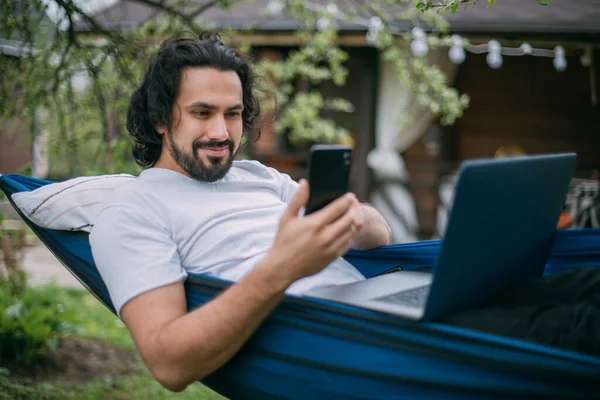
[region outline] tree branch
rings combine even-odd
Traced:
[[[52,88],[52,91],[56,91],[61,82],[60,78],[60,74],[66,65],[67,58],[70,51],[74,43],[70,41],[68,41],[62,53],[60,61],[54,72],[54,80]]]
[[[104,28],[91,16],[76,5],[70,0],[54,0],[56,4],[64,10],[66,14],[72,17],[72,14],[75,14],[79,16],[87,23],[93,28],[92,32],[100,33],[108,36],[112,36],[110,32]]]
[[[168,14],[175,17],[182,19],[188,26],[193,26],[194,24],[193,18],[191,18],[186,14],[177,8],[167,5],[165,0],[154,1],[152,0],[133,0],[134,2],[146,5],[157,9],[163,11]]]
[[[150,6],[165,12],[170,15],[181,19],[192,28],[195,25],[194,20],[200,15],[212,7],[216,7],[221,0],[212,0],[198,7],[194,10],[187,13],[176,6],[166,4],[166,0],[132,0],[134,2]],[[239,3],[241,0],[232,1],[232,5]]]
[[[218,3],[221,0],[213,0],[199,7],[194,11],[189,14],[190,17],[194,19],[196,18],[210,8],[215,7]]]
[[[432,3],[431,6],[432,8],[441,7],[446,7],[448,4],[444,1],[442,0],[436,3]],[[457,3],[460,4],[471,2],[475,3],[478,1],[476,0],[461,0]]]
[[[110,144],[110,137],[108,121],[107,102],[99,82],[99,78],[97,68],[89,63],[88,65],[88,70],[92,76],[93,86],[94,93],[98,102],[100,113],[102,129],[103,137],[106,144]]]

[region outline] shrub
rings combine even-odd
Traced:
[[[45,349],[54,348],[58,345],[61,334],[75,331],[75,327],[62,321],[70,319],[65,314],[65,308],[62,301],[63,294],[60,289],[52,285],[36,288],[26,288],[19,295],[15,295],[6,281],[0,281],[0,361],[7,363],[11,363],[22,366],[28,366]]]

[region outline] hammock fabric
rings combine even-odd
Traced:
[[[224,396],[234,399],[552,399],[598,398],[600,391],[600,358],[512,339],[434,323],[414,323],[394,316],[316,299],[287,296],[278,306],[236,356],[202,382]],[[33,231],[74,276],[103,303],[114,312],[107,290],[94,264],[86,234],[40,228],[24,218]],[[399,265],[406,269],[432,264],[439,252],[440,241],[425,241],[408,244],[394,245],[370,251],[351,251],[346,258],[367,276],[372,276]],[[547,275],[569,269],[600,265],[600,229],[557,231],[556,241],[546,269]],[[216,278],[192,274],[185,283],[189,310],[195,308],[210,300],[231,283]],[[12,193],[31,190],[51,182],[19,175],[0,175],[0,187],[9,197]]]

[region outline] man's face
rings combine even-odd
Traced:
[[[163,135],[163,148],[156,167],[176,170],[200,181],[213,182],[224,177],[229,170],[240,145],[243,129],[242,113],[243,109],[243,93],[240,79],[234,71],[222,71],[211,68],[192,67],[182,70],[179,93],[172,110],[173,119],[171,132],[167,131],[165,127],[157,126],[157,131]]]

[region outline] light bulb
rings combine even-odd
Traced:
[[[383,29],[383,21],[377,16],[370,17],[368,31],[366,35],[366,41],[371,45],[375,46],[378,33]]]
[[[370,18],[369,23],[369,29],[372,30],[378,30],[382,28],[383,26],[383,22],[380,17],[376,16],[374,16]]]
[[[277,16],[282,14],[282,13],[285,8],[285,4],[280,0],[270,0],[267,6],[267,10],[269,14]]]
[[[411,51],[416,55],[421,57],[427,55],[429,48],[427,42],[421,39],[416,39],[411,42]]]
[[[334,4],[329,4],[326,7],[326,11],[327,9],[328,13],[334,16],[338,16],[336,15],[340,12],[339,11],[338,7]]]
[[[456,34],[453,34],[450,39],[453,46],[461,46],[462,48],[463,42],[463,41],[460,35]]]
[[[499,42],[495,40],[490,40],[488,43],[488,54],[486,58],[488,65],[492,68],[496,69],[500,68],[503,62],[501,52],[501,46]]]
[[[502,55],[498,52],[494,51],[487,54],[486,60],[488,64],[491,68],[496,69],[500,68],[503,62]]]
[[[523,43],[520,47],[524,54],[531,54],[532,52],[532,47],[531,45],[527,43]]]
[[[561,46],[556,46],[554,50],[556,58],[557,57],[564,57],[565,53],[564,48]]]
[[[500,43],[498,41],[494,40],[490,40],[488,43],[488,51],[491,52],[496,52],[500,53],[501,47]]]
[[[423,39],[425,38],[425,34],[423,30],[422,29],[418,27],[414,27],[411,31],[412,37],[415,39]]]
[[[452,62],[456,64],[460,64],[464,62],[466,55],[463,46],[463,42],[460,36],[455,34],[451,36],[452,45],[449,51],[449,57]]]
[[[369,30],[366,34],[366,40],[370,45],[375,46],[376,44],[376,34],[371,30]]]
[[[556,46],[554,50],[555,54],[555,59],[554,57],[553,64],[554,66],[557,71],[563,71],[566,69],[567,63],[565,57],[565,52],[563,47],[561,46]]]
[[[591,57],[588,55],[590,54],[582,54],[580,58],[580,61],[583,67],[589,67],[591,64]]]
[[[558,56],[554,58],[553,63],[554,66],[557,71],[561,72],[565,70],[567,66],[567,64],[566,60],[564,56]]]
[[[329,26],[331,22],[330,22],[329,18],[323,17],[322,17],[317,20],[316,27],[319,31],[323,31],[324,30]]]
[[[449,51],[449,57],[452,62],[456,64],[460,64],[464,62],[466,55],[464,49],[461,47],[456,46],[452,46]]]

